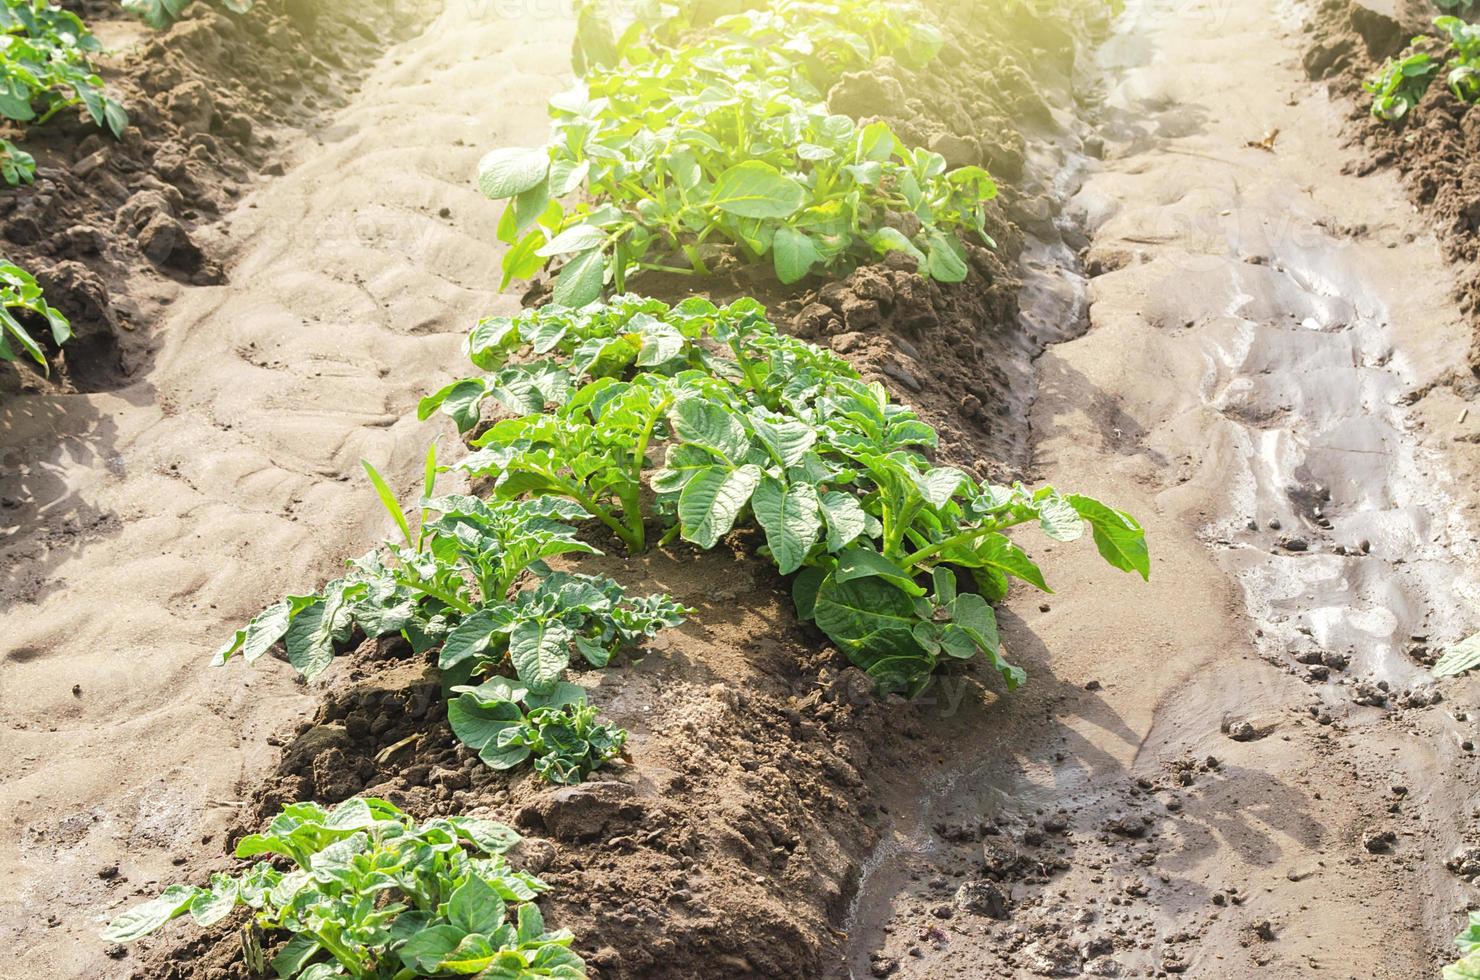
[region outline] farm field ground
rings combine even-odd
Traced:
[[[448,462],[463,452],[447,417],[417,420],[419,399],[468,374],[462,345],[472,323],[550,298],[551,281],[501,291],[501,210],[472,179],[489,148],[542,144],[549,98],[568,88],[576,15],[560,4],[365,5],[354,29],[262,0],[242,21],[196,10],[157,39],[97,3],[78,7],[112,45],[104,77],[163,107],[115,152],[120,195],[74,187],[86,132],[61,131],[36,151],[49,184],[5,192],[7,258],[32,260],[91,297],[88,332],[49,378],[0,363],[0,583],[0,942],[10,952],[0,978],[248,978],[235,928],[179,923],[126,948],[97,938],[110,917],[168,886],[234,867],[229,848],[291,801],[386,797],[415,815],[479,814],[519,829],[515,860],[553,886],[539,903],[599,978],[1169,976],[1403,980],[1438,975],[1476,895],[1480,818],[1475,676],[1434,681],[1433,656],[1480,627],[1480,386],[1473,375],[1478,217],[1468,226],[1477,112],[1435,113],[1415,161],[1394,168],[1396,136],[1363,120],[1369,5],[1269,0],[1132,0],[1112,18],[1094,2],[925,4],[953,36],[935,63],[845,74],[828,96],[834,112],[889,122],[902,138],[991,171],[1001,187],[987,219],[997,249],[972,249],[963,283],[931,282],[893,258],[781,286],[767,268],[638,277],[632,287],[665,299],[758,297],[783,331],[836,352],[941,432],[933,457],[980,478],[1088,493],[1138,517],[1151,551],[1149,582],[1107,566],[1086,542],[1035,544],[1055,593],[1015,585],[996,611],[1004,651],[1029,677],[1015,692],[980,658],[946,672],[919,698],[885,695],[798,611],[756,528],[743,526],[706,551],[676,540],[627,556],[614,538],[569,565],[690,606],[689,618],[606,667],[570,669],[605,718],[630,732],[625,758],[568,787],[484,766],[449,728],[435,659],[395,639],[366,639],[305,683],[277,656],[208,670],[211,651],[280,595],[312,592],[385,537],[391,525],[359,463],[368,459],[401,500],[416,502],[429,441]],[[307,101],[237,144],[219,126],[261,99],[271,60],[242,52],[297,36]],[[218,112],[210,152],[167,153],[190,145],[190,72],[219,71],[235,108]],[[119,208],[141,188],[158,193],[190,247],[148,250]],[[72,253],[18,230],[27,216],[105,230],[100,248]],[[171,88],[150,95],[136,54],[150,43],[179,59]]]

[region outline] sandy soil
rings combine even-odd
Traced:
[[[1035,676],[1028,694],[957,730],[964,749],[951,767],[899,795],[930,801],[884,845],[854,913],[853,976],[1117,975],[1414,977],[1429,974],[1472,895],[1442,867],[1460,840],[1476,791],[1470,682],[1456,683],[1437,707],[1413,652],[1459,638],[1474,622],[1473,538],[1450,495],[1472,492],[1445,479],[1447,441],[1428,439],[1402,396],[1450,369],[1468,348],[1468,328],[1448,297],[1454,280],[1431,233],[1405,211],[1393,180],[1343,177],[1338,125],[1346,107],[1310,97],[1300,84],[1296,24],[1279,2],[1135,5],[1100,57],[1109,94],[1093,123],[1107,160],[1092,165],[1067,210],[1091,231],[1088,333],[1038,360],[1036,478],[1101,494],[1144,518],[1156,561],[1149,590],[1126,590],[1082,554],[1055,556],[1057,596],[1039,606],[1022,596],[1010,644]],[[1246,145],[1278,129],[1272,151]]]
[[[13,953],[4,971],[12,977],[115,975],[94,935],[113,896],[172,878],[171,853],[219,837],[238,800],[279,752],[267,738],[306,713],[309,696],[281,671],[207,671],[204,658],[233,628],[285,591],[314,589],[344,556],[362,553],[384,523],[357,462],[364,456],[407,487],[425,446],[414,419],[415,399],[445,378],[469,322],[513,302],[497,295],[496,209],[487,207],[468,178],[489,141],[538,141],[545,127],[544,101],[563,81],[568,29],[556,12],[502,17],[486,6],[474,17],[459,3],[423,35],[378,64],[357,100],[294,151],[298,164],[251,196],[214,232],[233,276],[230,286],[188,288],[158,280],[143,312],[160,343],[154,367],[141,381],[105,394],[8,400],[1,494],[17,506],[5,512],[24,532],[0,575],[6,607],[0,614],[0,752],[9,760],[0,788],[5,834],[0,850],[0,942]]]

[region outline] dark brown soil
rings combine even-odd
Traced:
[[[436,668],[398,642],[369,642],[337,664],[319,715],[287,744],[280,768],[256,794],[232,838],[255,830],[285,802],[303,799],[336,802],[360,793],[386,797],[419,815],[477,811],[505,821],[528,835],[520,859],[555,887],[543,904],[554,919],[581,937],[581,948],[602,977],[816,977],[839,958],[837,932],[859,863],[873,843],[878,810],[869,802],[864,775],[879,767],[921,764],[916,707],[875,699],[871,683],[812,631],[797,622],[781,580],[750,552],[754,543],[738,533],[727,551],[654,553],[634,560],[598,559],[581,567],[616,576],[632,591],[664,590],[697,609],[689,623],[607,670],[577,673],[611,720],[631,730],[630,763],[608,767],[579,787],[553,788],[528,772],[500,773],[486,767],[453,736],[445,718]],[[245,977],[234,963],[237,938],[229,934],[199,948],[207,955],[162,964],[148,956],[137,978]]]
[[[155,34],[113,4],[86,0],[70,5],[111,48],[117,38],[143,38],[139,44],[120,44],[126,54],[95,57],[95,65],[129,113],[130,125],[119,140],[70,114],[24,131],[19,142],[38,159],[36,183],[0,192],[0,232],[5,256],[37,275],[49,302],[70,317],[76,337],[61,352],[53,351],[50,379],[22,364],[0,365],[0,394],[21,390],[92,391],[113,388],[146,364],[150,347],[139,310],[123,283],[141,271],[194,284],[222,282],[224,274],[216,259],[197,240],[197,230],[231,208],[253,181],[281,166],[276,156],[286,134],[308,127],[351,92],[377,52],[416,24],[392,13],[392,0],[373,0],[318,18],[315,5],[282,0],[260,0],[247,15],[235,16],[210,3],[194,3],[170,29]]]
[[[436,668],[400,643],[371,641],[337,662],[327,676],[322,709],[286,741],[282,762],[263,784],[241,787],[247,806],[231,840],[205,842],[223,852],[289,800],[339,801],[360,792],[388,797],[415,814],[479,813],[509,822],[527,835],[521,859],[555,887],[542,904],[553,921],[576,932],[578,948],[602,978],[824,977],[836,975],[842,962],[843,922],[863,863],[890,815],[881,805],[879,773],[919,771],[952,753],[951,736],[938,724],[939,706],[876,699],[870,682],[809,626],[797,622],[784,581],[752,554],[758,542],[739,532],[711,554],[678,547],[632,559],[589,559],[580,566],[614,576],[632,592],[666,591],[697,610],[688,623],[607,670],[575,673],[607,717],[631,731],[630,762],[603,770],[583,786],[553,789],[528,772],[495,773],[457,742],[447,725]],[[1070,94],[1074,46],[1090,29],[1065,12],[1008,3],[1016,49],[983,40],[948,47],[942,71],[912,77],[890,66],[870,78],[888,89],[869,111],[960,162],[987,162],[1005,179],[991,222],[998,250],[973,249],[969,279],[959,285],[938,285],[893,261],[859,269],[840,282],[813,281],[790,290],[737,275],[700,284],[717,300],[748,292],[768,303],[777,322],[848,357],[871,379],[879,379],[941,430],[941,456],[999,478],[1025,466],[1031,362],[1039,347],[1020,327],[1015,270],[1028,234],[1057,242],[1056,205],[1023,160],[1024,132],[1052,124],[1047,103],[1033,89]],[[134,949],[136,979],[240,978],[235,934],[181,927]],[[694,291],[695,282],[645,281],[640,290],[660,296]],[[192,880],[230,863],[224,856],[181,867]],[[837,108],[865,81],[849,78],[832,95]],[[976,690],[994,686],[972,664],[965,677]],[[962,22],[957,37],[977,36]]]
[[[1362,90],[1362,83],[1390,56],[1402,50],[1414,35],[1433,31],[1432,20],[1438,13],[1431,4],[1410,0],[1401,4],[1396,18],[1378,14],[1355,0],[1324,0],[1308,27],[1312,42],[1304,61],[1309,77],[1328,80],[1333,92],[1351,100],[1350,139],[1362,152],[1362,158],[1349,165],[1349,171],[1363,174],[1393,166],[1402,174],[1412,202],[1433,218],[1447,257],[1459,266],[1461,308],[1475,318],[1478,338],[1469,358],[1471,372],[1480,376],[1480,109],[1457,100],[1440,79],[1432,86],[1424,100],[1400,124],[1387,124],[1370,116],[1371,97]],[[1474,385],[1473,379],[1458,379],[1464,385]]]

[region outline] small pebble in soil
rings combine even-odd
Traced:
[[[1372,829],[1363,835],[1362,844],[1369,853],[1385,853],[1391,850],[1397,839],[1396,834],[1390,830]]]
[[[1246,721],[1241,721],[1231,725],[1228,730],[1228,737],[1235,741],[1246,742],[1255,740],[1258,736],[1258,731],[1252,724]]]

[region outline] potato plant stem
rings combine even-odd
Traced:
[[[1022,518],[1006,523],[980,527],[968,530],[942,540],[919,550],[907,556],[900,561],[900,565],[907,569],[912,568],[921,562],[933,557],[958,544],[969,543],[980,537],[1024,523],[1033,518]]]

